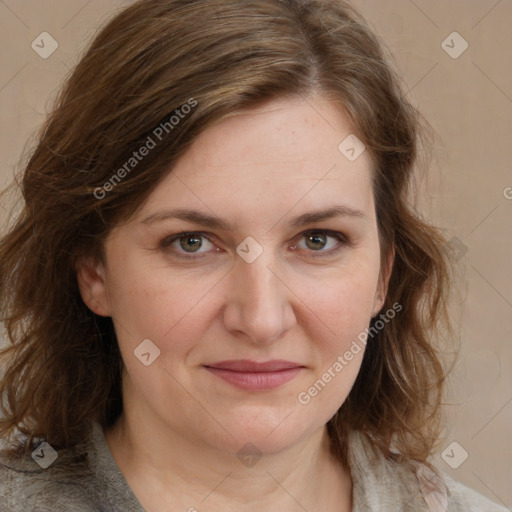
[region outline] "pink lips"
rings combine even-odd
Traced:
[[[207,370],[237,387],[247,390],[266,390],[278,387],[293,379],[304,367],[296,363],[282,360],[274,360],[263,362],[258,362],[247,360],[228,360],[204,365]]]

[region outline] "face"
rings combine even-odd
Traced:
[[[325,425],[345,400],[357,376],[364,351],[361,334],[383,305],[386,279],[381,286],[379,244],[371,182],[371,161],[367,150],[352,162],[337,147],[353,131],[347,118],[337,107],[320,98],[275,100],[223,120],[204,132],[156,189],[133,218],[113,230],[105,243],[105,262],[79,268],[78,276],[83,298],[95,313],[112,317],[125,366],[124,399],[146,422],[163,425],[182,438],[235,453],[247,442],[253,442],[264,453],[275,453],[303,440]],[[329,210],[332,214],[316,217],[305,215]]]

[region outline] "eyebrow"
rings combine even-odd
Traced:
[[[182,208],[177,209],[162,211],[154,213],[143,219],[141,222],[147,224],[173,219],[178,219],[192,223],[199,224],[212,229],[217,229],[232,232],[237,230],[237,224],[229,222],[217,216],[208,214],[197,210]],[[338,205],[329,208],[307,212],[292,218],[289,222],[290,226],[296,228],[308,224],[322,221],[337,217],[348,217],[359,218],[367,221],[368,217],[366,213],[360,210],[351,207],[347,205]]]

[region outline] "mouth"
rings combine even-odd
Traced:
[[[214,375],[241,389],[254,391],[274,389],[290,381],[298,375],[305,367],[297,363],[281,360],[275,360],[260,362],[245,360],[229,360],[203,365],[207,370]]]

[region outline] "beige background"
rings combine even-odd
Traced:
[[[512,320],[512,229],[512,143],[510,139],[512,112],[512,30],[512,0],[353,0],[354,4],[388,45],[407,86],[412,102],[419,107],[436,131],[438,137],[428,193],[423,195],[421,208],[449,237],[460,269],[463,301],[453,304],[454,318],[460,318],[461,359],[450,382],[449,404],[445,408],[448,420],[443,449],[455,442],[445,453],[445,459],[438,454],[433,461],[450,475],[512,509]],[[0,188],[9,182],[29,139],[40,125],[60,83],[80,56],[80,51],[109,15],[130,2],[108,0],[0,0],[0,151],[1,157]],[[31,47],[31,42],[43,32],[48,32],[60,45],[48,59],[42,59]],[[457,58],[453,58],[443,49],[442,42],[455,30],[470,46]],[[463,41],[451,36],[444,45],[453,53],[461,49]],[[454,465],[464,454],[464,449],[469,457],[455,470],[445,460]],[[1,205],[0,212],[3,227],[7,205]]]

